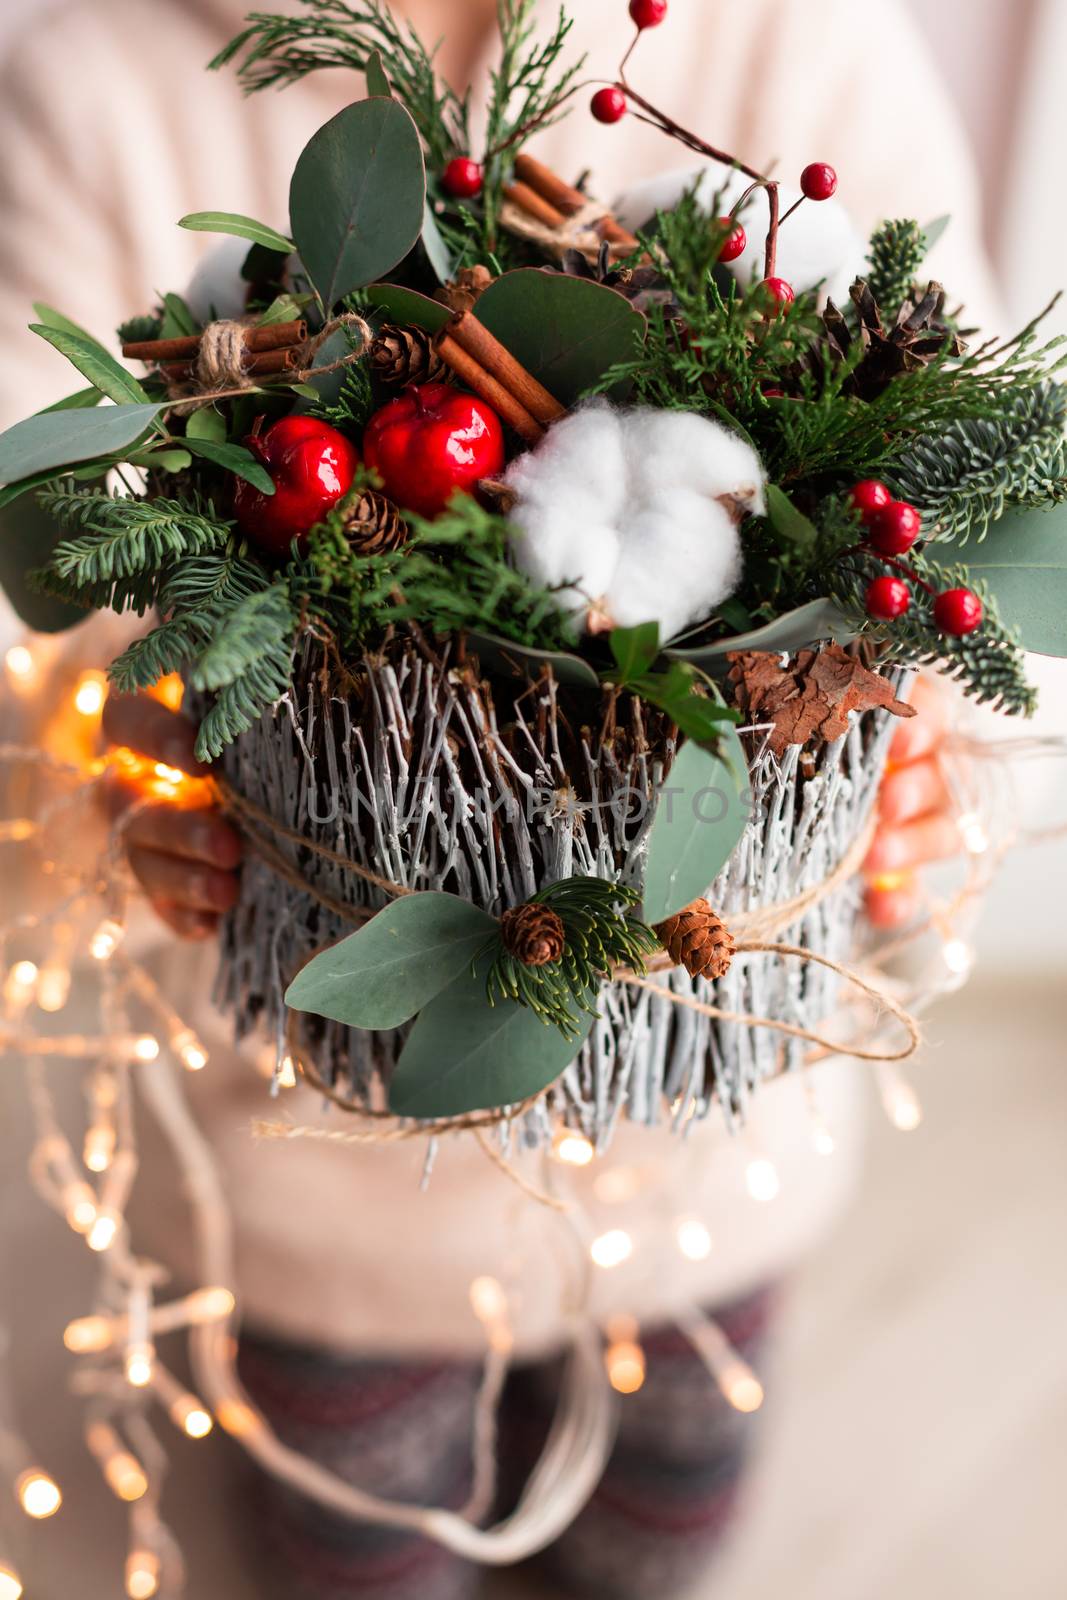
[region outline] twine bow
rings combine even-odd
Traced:
[[[245,335],[249,319],[221,319],[207,324],[201,334],[194,368],[191,377],[168,380],[168,393],[179,402],[182,411],[195,409],[199,405],[239,396],[257,384],[259,374],[248,369]],[[293,363],[280,374],[287,383],[302,382],[337,371],[363,357],[374,337],[370,324],[356,312],[345,312],[327,321],[320,331],[292,347]],[[315,357],[331,337],[341,329],[352,330],[356,337],[344,355],[323,366],[315,366]]]

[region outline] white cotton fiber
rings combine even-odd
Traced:
[[[198,265],[187,287],[184,298],[197,321],[205,324],[210,318],[237,319],[245,314],[248,284],[241,276],[241,268],[252,246],[246,238],[226,237],[208,251]]]
[[[814,289],[819,283],[836,303],[847,300],[849,287],[865,266],[865,244],[842,204],[836,198],[823,202],[806,201],[780,229],[776,272],[798,292]],[[748,177],[720,163],[708,162],[701,166],[678,168],[633,187],[616,202],[615,211],[619,221],[632,230],[645,226],[658,211],[669,211],[677,205],[686,191],[699,181],[698,199],[710,211],[718,193],[721,214],[726,215],[750,183]],[[744,285],[763,273],[768,208],[765,192],[757,191],[751,198],[742,219],[748,239],[746,251],[728,266],[731,273]],[[802,194],[798,186],[782,183],[779,189],[783,215]]]
[[[513,551],[517,565],[539,584],[559,589],[562,602],[586,626],[632,626],[655,619],[664,641],[706,617],[738,587],[742,563],[736,516],[739,509],[763,510],[765,474],[755,451],[725,427],[691,413],[615,408],[600,400],[578,410],[551,429],[542,444],[513,463],[506,480],[515,494]]]

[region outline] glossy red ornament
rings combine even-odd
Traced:
[[[984,612],[982,601],[977,594],[966,588],[954,588],[942,593],[935,599],[933,611],[936,625],[942,633],[955,636],[963,636],[974,632],[982,623]]]
[[[629,9],[631,18],[637,27],[642,30],[659,25],[664,21],[668,10],[668,0],[630,0]]]
[[[482,166],[470,157],[457,157],[449,162],[442,175],[442,186],[451,197],[458,199],[467,199],[477,197],[482,191],[484,179]]]
[[[892,501],[876,511],[868,522],[868,542],[878,554],[888,557],[896,557],[909,551],[920,536],[922,529],[921,515],[911,504],[901,501]]]
[[[245,438],[245,446],[268,471],[275,485],[275,494],[267,495],[243,479],[236,480],[234,511],[239,528],[252,542],[278,556],[287,555],[293,538],[300,539],[350,490],[360,459],[356,448],[346,436],[327,423],[305,414],[281,418],[261,433]]]
[[[811,163],[803,170],[800,181],[802,191],[806,198],[820,202],[830,199],[834,194],[838,186],[838,177],[834,168],[827,163]]]
[[[608,86],[597,91],[591,99],[591,108],[594,118],[604,124],[615,124],[623,118],[627,110],[627,101],[624,92],[615,86]]]
[[[382,477],[385,494],[400,506],[428,519],[442,513],[454,491],[472,492],[479,479],[498,476],[505,465],[504,434],[499,418],[486,403],[447,384],[434,383],[410,388],[381,408],[370,420],[364,433],[363,450],[365,463]]]
[[[717,219],[719,228],[729,229],[719,253],[718,260],[722,263],[732,262],[743,254],[747,246],[747,237],[745,229],[740,223],[729,217],[721,217]]]
[[[868,615],[878,620],[891,621],[903,616],[909,609],[911,602],[911,592],[907,583],[896,577],[882,576],[875,579],[868,585],[865,595],[865,605]]]
[[[852,487],[849,496],[850,502],[860,514],[865,524],[869,524],[876,513],[891,503],[892,495],[886,485],[877,480],[863,480]]]
[[[787,307],[795,301],[795,293],[791,285],[785,280],[779,277],[771,277],[764,279],[761,286],[769,302],[769,311],[772,316],[781,314]]]

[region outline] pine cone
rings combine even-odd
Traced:
[[[736,951],[736,943],[728,928],[706,900],[702,897],[655,927],[656,934],[676,965],[683,966],[692,977],[722,978],[729,969]]]
[[[344,535],[352,549],[357,555],[381,555],[398,549],[404,545],[408,536],[408,529],[396,505],[375,489],[366,489],[359,493],[345,518]]]
[[[384,325],[371,345],[371,365],[376,376],[387,385],[421,384],[440,380],[445,374],[445,366],[434,348],[431,334],[420,327]]]
[[[446,305],[454,313],[471,310],[481,295],[495,279],[493,273],[482,264],[463,269],[457,273],[456,277],[437,290],[434,296],[435,300]]]
[[[872,401],[900,374],[921,370],[947,349],[949,354],[957,357],[966,352],[966,343],[944,320],[945,292],[939,284],[931,282],[924,296],[905,300],[894,322],[888,328],[883,324],[882,313],[868,285],[859,280],[850,291],[858,319],[858,334],[854,332],[844,314],[830,300],[822,316],[823,332],[810,353],[809,364],[817,375],[833,370],[849,357],[857,336],[864,352],[859,364],[846,381],[845,392]]]
[[[504,946],[508,953],[527,966],[541,967],[559,960],[563,954],[565,946],[565,928],[561,918],[551,907],[536,903],[526,903],[505,911],[501,919],[501,933]]]

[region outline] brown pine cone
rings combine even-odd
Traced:
[[[736,951],[735,940],[723,921],[714,911],[706,899],[700,898],[655,927],[656,934],[676,965],[683,966],[691,976],[715,979],[723,977],[729,969]]]
[[[472,309],[481,295],[495,279],[493,273],[482,264],[460,270],[455,277],[436,291],[434,298],[455,313]]]
[[[424,384],[442,379],[447,369],[433,347],[432,336],[424,329],[414,326],[383,325],[371,346],[371,365],[376,376],[386,385]]]
[[[506,910],[501,919],[501,933],[504,946],[508,953],[527,966],[540,967],[559,960],[563,954],[565,946],[565,930],[562,918],[550,907],[536,903],[528,903]]]
[[[408,529],[396,505],[375,489],[365,489],[359,493],[345,517],[344,534],[353,551],[359,555],[380,555],[401,548],[408,538]]]

